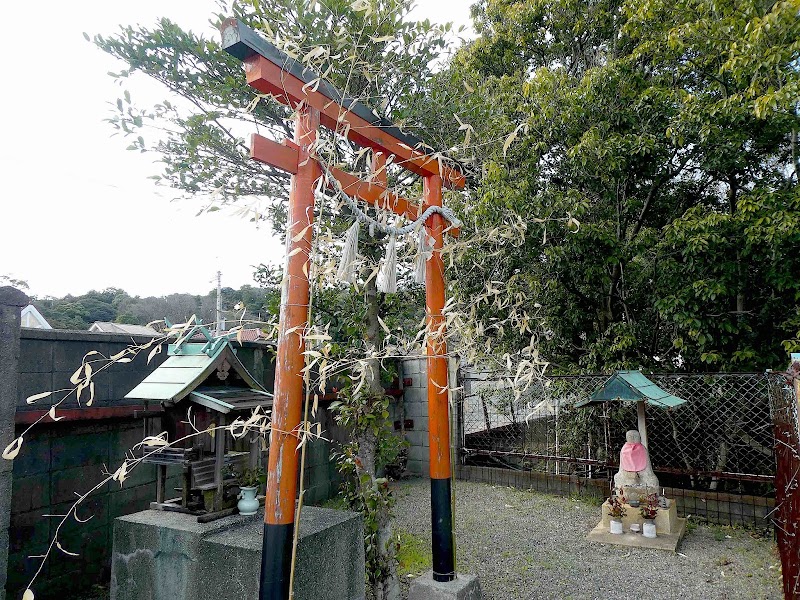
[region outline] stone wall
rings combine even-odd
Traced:
[[[0,290],[0,448],[5,448],[15,438],[15,416],[16,408],[15,401],[18,391],[18,365],[20,350],[20,332],[21,308],[27,305],[29,299],[24,293],[10,286],[2,286]],[[10,509],[12,501],[12,463],[6,460],[0,459],[0,568],[0,600],[5,600],[7,584],[5,569],[7,564],[10,539],[9,524]]]

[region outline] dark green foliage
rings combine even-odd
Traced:
[[[800,32],[796,3],[647,0],[643,2],[567,0],[485,0],[473,7],[479,38],[461,52],[451,66],[450,84],[470,83],[483,104],[468,101],[453,109],[474,126],[481,149],[482,177],[468,205],[473,223],[487,228],[503,224],[510,210],[525,216],[528,227],[525,243],[492,255],[476,246],[472,260],[485,256],[482,275],[457,279],[463,298],[477,297],[488,279],[509,282],[508,290],[526,295],[525,310],[541,317],[541,351],[560,371],[630,367],[685,370],[749,370],[784,366],[787,350],[798,347],[800,295],[800,207],[798,200],[797,96],[800,83],[797,42]],[[509,348],[527,345],[525,336],[510,335],[505,338]],[[572,216],[581,224],[563,225]]]
[[[47,297],[34,300],[36,306],[55,329],[87,330],[94,321],[114,322],[141,325],[167,318],[173,323],[184,322],[194,314],[206,323],[213,323],[216,318],[216,290],[211,290],[207,295],[176,294],[160,297],[132,297],[123,290],[110,288],[101,292],[91,291],[81,296],[67,296],[60,298]],[[242,310],[233,310],[239,304],[246,308],[245,319],[249,321],[271,321],[279,299],[279,291],[274,287],[256,288],[245,284],[238,290],[222,288],[222,303],[223,311],[229,323],[241,316]],[[251,327],[258,327],[258,323],[254,323]]]

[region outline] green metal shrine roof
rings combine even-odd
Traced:
[[[188,396],[191,402],[205,406],[218,412],[227,413],[233,411],[253,409],[257,405],[264,407],[272,405],[272,395],[252,377],[238,358],[226,336],[214,338],[202,327],[200,332],[206,335],[206,343],[193,343],[185,340],[195,339],[191,332],[176,344],[170,344],[168,348],[168,358],[127,394],[125,399],[157,400],[166,406],[174,405]],[[241,379],[237,385],[225,385],[232,371]]]
[[[595,391],[590,397],[576,402],[575,407],[580,408],[590,404],[611,401],[637,402],[644,401],[649,404],[665,409],[673,408],[682,404],[686,401],[665,391],[637,370],[622,370],[615,373],[607,380],[603,387]]]

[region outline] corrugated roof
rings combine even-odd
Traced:
[[[624,401],[631,402],[644,401],[652,405],[666,409],[681,405],[686,401],[665,391],[637,370],[619,370],[607,380],[603,387],[595,391],[590,397],[576,403],[575,407],[582,407],[594,403],[613,401]]]
[[[92,324],[89,329],[90,332],[115,333],[120,333],[132,335],[155,336],[160,335],[158,331],[150,327],[144,326],[118,323],[97,321]]]

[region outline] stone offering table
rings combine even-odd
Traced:
[[[201,524],[193,515],[175,512],[150,510],[117,518],[115,522],[110,596],[112,600],[193,600],[199,598],[238,599],[257,599],[259,592],[259,572],[262,556],[263,517],[235,515]],[[314,507],[304,507],[300,522],[294,597],[298,600],[364,600],[364,556],[363,529],[360,514]]]
[[[657,538],[645,538],[641,532],[637,533],[630,532],[630,525],[637,523],[644,523],[638,508],[625,503],[626,516],[621,519],[623,526],[623,535],[611,534],[609,530],[611,508],[607,499],[602,508],[602,518],[596,527],[588,534],[587,540],[618,545],[669,550],[676,551],[685,533],[687,519],[678,517],[675,502],[670,500],[668,509],[660,508],[655,519]]]

